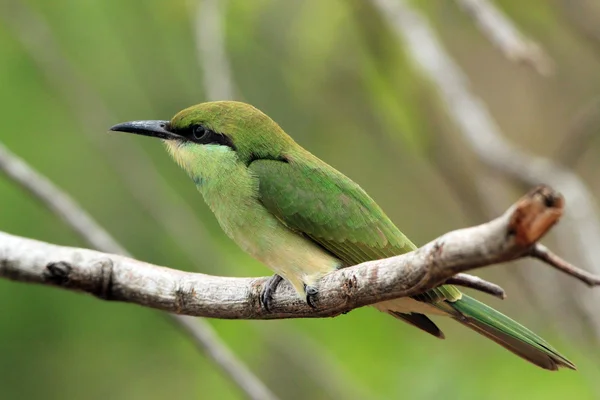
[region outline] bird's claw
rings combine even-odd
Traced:
[[[262,307],[268,312],[272,311],[271,310],[270,305],[271,307],[272,297],[275,292],[278,285],[283,279],[282,277],[276,274],[269,278],[266,282],[264,286],[260,295],[260,302]]]
[[[312,308],[316,308],[316,306],[315,299],[318,294],[318,289],[314,286],[310,286],[306,285],[304,286],[306,297],[306,301],[308,305]]]

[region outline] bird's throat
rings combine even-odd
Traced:
[[[218,145],[205,145],[199,146],[191,143],[178,141],[166,140],[164,142],[169,153],[180,167],[185,170],[190,177],[198,187],[203,187],[207,184],[213,182],[215,186],[219,187],[221,183],[225,184],[233,175],[239,174],[239,169],[245,166],[238,162],[236,153],[230,147]]]

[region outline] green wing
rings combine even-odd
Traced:
[[[347,265],[398,255],[414,250],[415,246],[403,235],[378,206],[357,184],[308,153],[306,162],[266,160],[256,160],[248,167],[259,178],[259,194],[262,204],[291,229],[307,236],[343,261]],[[454,286],[444,285],[415,297],[416,300],[431,303],[468,327],[493,340],[517,355],[545,369],[555,370],[559,367],[576,368],[573,364],[541,338],[526,328],[495,310],[461,293]],[[389,310],[391,314],[436,336],[443,338],[441,331],[425,315],[417,313],[403,314]]]
[[[358,185],[342,174],[313,156],[308,155],[308,162],[266,160],[256,160],[250,164],[249,168],[259,179],[259,199],[265,207],[291,229],[295,230],[307,236],[340,259],[348,266],[364,262],[398,255],[413,251],[416,247],[391,221],[374,201]],[[446,285],[429,291],[417,299],[433,303],[445,300],[453,301],[461,297],[461,293],[452,286]]]

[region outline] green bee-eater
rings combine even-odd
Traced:
[[[116,125],[110,130],[133,133],[162,139],[175,160],[191,177],[226,234],[244,250],[277,273],[264,288],[262,299],[264,306],[268,307],[271,295],[283,277],[309,302],[318,294],[316,285],[321,277],[336,269],[414,251],[416,247],[392,222],[375,202],[359,185],[300,146],[274,121],[256,108],[241,102],[221,101],[200,104],[181,111],[169,121],[134,121]],[[556,370],[560,367],[575,369],[574,365],[544,340],[526,328],[486,305],[462,293],[454,286],[442,285],[421,295],[377,303],[374,307],[442,339],[445,335],[425,314],[448,316],[496,342],[517,355],[544,369]]]

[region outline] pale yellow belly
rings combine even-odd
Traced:
[[[338,259],[327,252],[310,240],[290,230],[258,202],[246,208],[244,216],[236,219],[228,218],[218,218],[224,230],[242,249],[291,283],[300,296],[304,297],[304,285],[314,285],[321,277],[337,268],[341,263]]]
[[[321,277],[337,268],[341,264],[340,260],[334,257],[310,240],[290,230],[271,214],[266,211],[255,210],[254,218],[260,218],[261,224],[241,224],[231,232],[231,236],[241,248],[292,284],[300,298],[305,298],[304,285],[314,285]],[[417,312],[415,313],[445,315],[443,311],[428,304],[407,297],[378,303],[372,306],[383,312],[391,311],[403,313]]]

